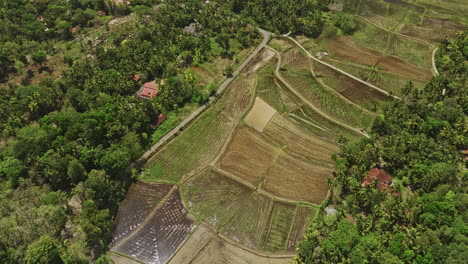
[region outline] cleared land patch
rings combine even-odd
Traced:
[[[119,252],[138,259],[148,263],[166,263],[169,259],[177,250],[195,228],[194,222],[189,218],[185,209],[182,204],[179,192],[177,189],[171,193],[167,199],[163,200],[154,213],[149,215],[148,218],[142,226],[124,239],[116,243],[111,246],[111,251]]]
[[[245,119],[245,122],[257,130],[257,131],[262,132],[267,125],[271,119],[276,113],[277,111],[260,98],[256,97],[254,105]]]

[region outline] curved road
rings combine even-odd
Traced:
[[[253,58],[266,46],[270,39],[271,33],[259,28],[259,32],[262,34],[263,38],[262,42],[258,46],[240,66],[233,72],[232,76],[226,79],[220,86],[214,95],[210,97],[209,101],[201,106],[193,112],[176,127],[163,137],[156,143],[146,152],[142,155],[138,161],[139,162],[145,161],[151,157],[153,153],[163,145],[175,135],[179,131],[193,120],[208,107],[208,105],[216,99],[229,85],[246,66],[246,65],[250,63]]]

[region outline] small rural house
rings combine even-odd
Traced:
[[[362,180],[361,186],[364,187],[371,185],[373,181],[377,181],[378,182],[377,189],[381,191],[385,189],[389,193],[391,193],[392,189],[393,180],[391,176],[383,170],[382,170],[378,168],[373,168],[369,171],[369,175]]]
[[[137,93],[137,98],[142,99],[151,99],[158,95],[159,89],[159,85],[154,82],[148,82],[144,84]]]

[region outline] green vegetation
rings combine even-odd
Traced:
[[[249,19],[232,12],[226,3],[173,0],[152,8],[161,1],[147,0],[133,0],[129,6],[111,1],[42,0],[38,1],[1,1],[0,7],[0,55],[0,204],[2,237],[0,241],[0,263],[34,263],[55,262],[57,255],[65,263],[84,263],[98,259],[104,263],[105,257],[99,258],[107,249],[113,218],[128,187],[136,177],[137,171],[129,166],[155,141],[172,128],[192,108],[205,102],[216,87],[220,75],[215,74],[213,82],[201,83],[191,69],[195,66],[208,65],[221,57],[225,66],[239,63],[260,37]],[[134,95],[144,82],[153,80],[160,84],[159,95],[152,100],[137,100]],[[154,132],[150,126],[160,113],[168,113],[170,119]],[[200,33],[185,32],[184,28],[195,21],[199,23]]]
[[[446,41],[440,45],[438,56],[440,75],[435,77],[421,90],[415,89],[410,82],[403,90],[404,100],[389,103],[378,120],[374,124],[369,138],[349,142],[343,145],[341,154],[336,157],[336,178],[330,181],[332,197],[323,207],[316,220],[307,234],[304,242],[299,243],[296,263],[464,263],[467,258],[468,247],[467,238],[467,174],[463,168],[468,165],[460,151],[468,148],[467,125],[466,121],[468,93],[466,89],[468,68],[465,63],[457,64],[457,60],[467,61],[468,32],[463,32],[452,42]],[[362,188],[361,182],[369,174],[369,170],[377,165],[394,177],[394,184],[390,189],[380,188],[378,182]],[[326,205],[334,207],[338,210],[337,215],[325,216],[323,209]]]

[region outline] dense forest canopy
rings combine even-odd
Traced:
[[[276,32],[304,33],[313,36],[319,34],[323,26],[322,12],[327,1],[246,1],[230,0],[226,1],[172,0],[133,0],[130,5],[111,0],[20,0],[16,1],[0,1],[0,181],[0,263],[86,263],[97,259],[96,263],[107,263],[106,251],[116,210],[131,183],[135,180],[139,169],[130,166],[150,145],[153,131],[150,125],[159,114],[177,109],[188,103],[203,104],[216,87],[213,83],[203,86],[195,83],[190,67],[208,62],[217,57],[231,58],[242,50],[255,45],[260,37],[256,29],[257,25]],[[137,100],[133,95],[145,81],[155,80],[162,81],[158,96],[152,100]],[[196,34],[185,33],[184,28],[195,22],[200,31]],[[111,23],[126,23],[119,32],[110,30]]]
[[[340,155],[336,157],[336,178],[330,181],[332,196],[323,206],[322,211],[306,236],[306,241],[299,244],[296,263],[465,263],[468,258],[468,195],[467,191],[468,165],[461,152],[468,148],[467,103],[468,94],[467,85],[468,68],[466,62],[468,58],[468,35],[465,30],[453,42],[445,41],[439,45],[436,60],[440,75],[433,77],[423,90],[416,90],[410,82],[403,90],[404,98],[393,102],[386,106],[382,114],[374,124],[370,138],[344,144]],[[378,167],[393,176],[392,190],[378,187],[378,182],[368,185],[362,184],[372,167]],[[322,212],[325,206],[336,208],[337,214],[327,216]]]

